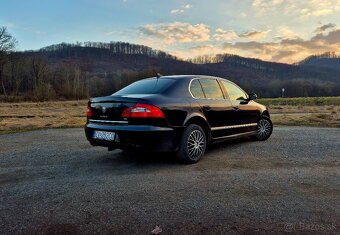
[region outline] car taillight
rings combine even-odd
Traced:
[[[87,117],[91,117],[92,115],[92,111],[91,107],[88,106],[86,110],[86,115]]]
[[[125,118],[164,118],[164,114],[163,113],[159,108],[152,105],[142,104],[137,104],[133,106],[125,109],[122,114],[122,117]]]

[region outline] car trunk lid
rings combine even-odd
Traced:
[[[148,95],[137,95],[128,95],[126,96],[109,96],[105,97],[93,98],[89,101],[89,107],[91,107],[91,111],[92,113],[90,118],[91,120],[114,121],[124,121],[122,114],[125,109],[133,106],[138,103],[148,103],[144,98]]]

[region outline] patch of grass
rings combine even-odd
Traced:
[[[87,100],[82,100],[80,101],[69,101],[47,102],[39,102],[35,103],[33,102],[11,103],[0,103],[0,134],[27,131],[46,128],[59,128],[82,127],[86,123],[85,110],[87,104]]]
[[[340,105],[340,97],[301,97],[299,98],[265,98],[256,100],[256,102],[260,103],[267,106],[275,105],[279,105],[304,106],[311,106],[336,105]]]
[[[69,101],[43,102],[0,103],[0,134],[4,134],[50,128],[62,128],[83,127],[86,121],[85,112],[87,100]],[[324,97],[320,98],[308,98],[266,99],[260,99],[259,103],[267,104],[271,115],[274,125],[294,125],[305,126],[340,127],[340,97]],[[323,103],[326,105],[321,105]]]
[[[306,126],[329,127],[340,127],[340,97],[304,97],[302,98],[272,98],[258,99],[257,102],[266,105],[269,109],[273,123],[276,125],[287,125]]]
[[[339,113],[335,114],[329,113],[331,114],[311,113],[300,113],[296,114],[277,114],[279,115],[274,114],[270,117],[275,125],[280,125],[301,126],[305,126],[326,127],[340,127],[340,117]]]
[[[279,125],[309,126],[326,127],[340,127],[340,105],[310,106],[304,106],[282,105],[273,105],[269,107],[269,111],[271,115],[271,118],[274,124]]]

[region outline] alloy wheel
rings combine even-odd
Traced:
[[[266,139],[271,133],[272,127],[271,123],[267,120],[265,119],[261,119],[258,124],[257,133],[257,138],[261,140]]]
[[[191,159],[194,160],[198,158],[204,153],[205,147],[205,138],[204,133],[203,133],[199,130],[193,130],[190,134],[188,138],[187,145],[188,154]]]

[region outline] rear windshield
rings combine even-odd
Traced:
[[[135,82],[120,90],[113,94],[114,95],[119,95],[140,94],[160,94],[162,93],[170,87],[175,81],[176,80],[163,78],[161,79],[148,79],[142,80]]]

